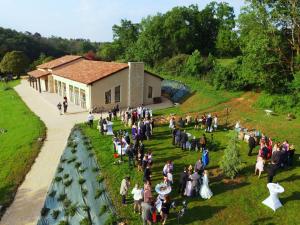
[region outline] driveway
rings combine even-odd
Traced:
[[[86,121],[87,117],[87,112],[85,112],[79,107],[69,102],[69,113],[65,115],[59,115],[58,109],[56,107],[59,101],[62,102],[62,98],[55,94],[47,93],[38,93],[35,89],[31,88],[26,80],[22,80],[20,85],[16,86],[15,89],[28,106],[45,124],[47,128],[47,137],[36,160],[28,174],[26,176],[24,181],[19,188],[13,202],[2,218],[0,225],[31,225],[36,224],[45,200],[47,192],[53,178],[61,156],[66,145],[68,137],[73,126],[77,123]],[[146,106],[150,108],[157,109],[171,107],[173,104],[168,100],[163,97],[163,103]]]
[[[42,119],[47,128],[47,137],[43,146],[30,171],[26,176],[24,181],[19,188],[13,202],[4,215],[0,223],[2,225],[23,225],[36,224],[45,200],[46,194],[51,182],[63,151],[66,145],[69,134],[74,124],[85,121],[87,117],[87,112],[80,111],[78,106],[70,104],[71,114],[59,115],[56,105],[59,100],[62,101],[59,97],[54,94],[48,94],[44,93],[40,94],[37,91],[30,87],[27,81],[22,80],[21,84],[14,88],[31,110]]]

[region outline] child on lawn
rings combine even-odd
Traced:
[[[255,176],[258,170],[258,177],[259,179],[263,170],[264,172],[264,163],[265,163],[264,159],[260,156],[257,157],[257,162],[255,168]]]

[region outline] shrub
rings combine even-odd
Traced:
[[[57,171],[59,172],[57,173],[60,173],[65,169],[62,167],[58,167]]]
[[[78,181],[79,184],[81,185],[85,183],[86,181],[84,178],[80,177]]]
[[[66,194],[59,194],[58,199],[57,197],[57,201],[61,202],[65,200],[67,196]]]
[[[72,178],[64,182],[65,187],[69,187],[72,183],[73,179]]]
[[[229,142],[226,149],[224,150],[224,154],[222,158],[220,163],[220,167],[223,171],[225,176],[229,177],[232,179],[234,178],[241,169],[242,164],[239,152],[239,148],[237,135],[234,131],[229,134]]]
[[[63,202],[64,209],[65,208],[67,208],[72,204],[71,200],[70,200],[67,198],[65,198]]]
[[[80,221],[80,225],[92,225],[92,224],[89,220],[88,218],[85,218]]]
[[[56,192],[57,191],[53,190],[49,193],[49,197],[54,198],[56,194]]]
[[[59,182],[62,181],[62,177],[58,176],[55,177],[55,182]]]
[[[82,195],[85,196],[88,194],[88,190],[83,188],[82,191]]]
[[[81,174],[85,172],[87,170],[84,168],[80,168],[79,170],[79,174],[80,172]]]
[[[86,205],[82,205],[81,207],[83,211],[88,212],[90,209],[90,207]]]
[[[104,192],[104,190],[102,189],[98,189],[96,190],[95,199],[96,199],[100,197]]]
[[[165,72],[174,75],[178,75],[182,74],[184,66],[185,65],[187,60],[189,56],[190,55],[180,54],[171,58],[164,63],[161,68],[163,72]]]
[[[56,220],[58,217],[60,213],[60,211],[58,210],[53,210],[52,214],[51,215],[54,220]]]
[[[61,163],[63,163],[67,161],[65,158],[61,158],[60,162],[61,160]]]
[[[105,225],[111,225],[116,224],[117,220],[116,216],[115,216],[111,213],[110,212],[104,224]]]
[[[69,177],[69,174],[65,173],[67,174],[64,174],[63,178],[66,179],[70,178]]]
[[[66,215],[71,217],[75,216],[75,215],[77,211],[77,206],[78,205],[74,204],[72,205],[71,205],[68,207],[67,208],[65,211],[65,213]]]
[[[71,158],[66,162],[69,164],[77,160],[77,157],[75,156]]]
[[[44,206],[41,211],[41,216],[43,217],[47,216],[50,210],[50,209]]]
[[[75,168],[77,168],[78,169],[81,165],[83,163],[79,162],[76,162],[75,164]]]
[[[70,225],[68,221],[64,220],[60,221],[58,225]]]
[[[104,214],[107,210],[108,208],[106,204],[105,204],[101,206],[100,209],[99,214],[100,216]]]
[[[97,180],[100,184],[101,183],[104,181],[104,177],[100,175],[97,176]]]
[[[256,107],[264,109],[271,109],[275,112],[282,113],[292,113],[296,114],[299,113],[300,107],[300,95],[298,94],[290,94],[282,95],[276,94],[278,95],[272,94],[262,93],[259,97],[255,104]]]

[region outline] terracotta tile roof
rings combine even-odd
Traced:
[[[38,70],[35,70],[28,72],[29,75],[36,78],[39,78],[46,75],[50,74],[50,72],[46,71]]]
[[[43,64],[37,66],[37,68],[44,69],[53,69],[59,66],[64,65],[64,64],[69,63],[78,59],[83,58],[82,56],[72,55],[68,55],[55,59]]]
[[[128,64],[124,63],[108,62],[98,61],[86,60],[82,60],[75,63],[62,68],[58,68],[53,70],[52,74],[56,75],[72,80],[87,84],[90,84],[96,81],[106,77],[122,70],[126,68],[128,68]]]

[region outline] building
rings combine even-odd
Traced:
[[[140,62],[119,63],[87,60],[80,56],[67,55],[62,57],[40,65],[34,71],[28,72],[30,85],[40,92],[46,92],[55,93],[62,97],[66,96],[73,103],[89,110],[96,107],[104,109],[110,109],[118,104],[120,108],[135,107],[142,104],[144,105],[151,104],[159,100],[161,96],[161,84],[162,78],[145,70],[144,63]]]

